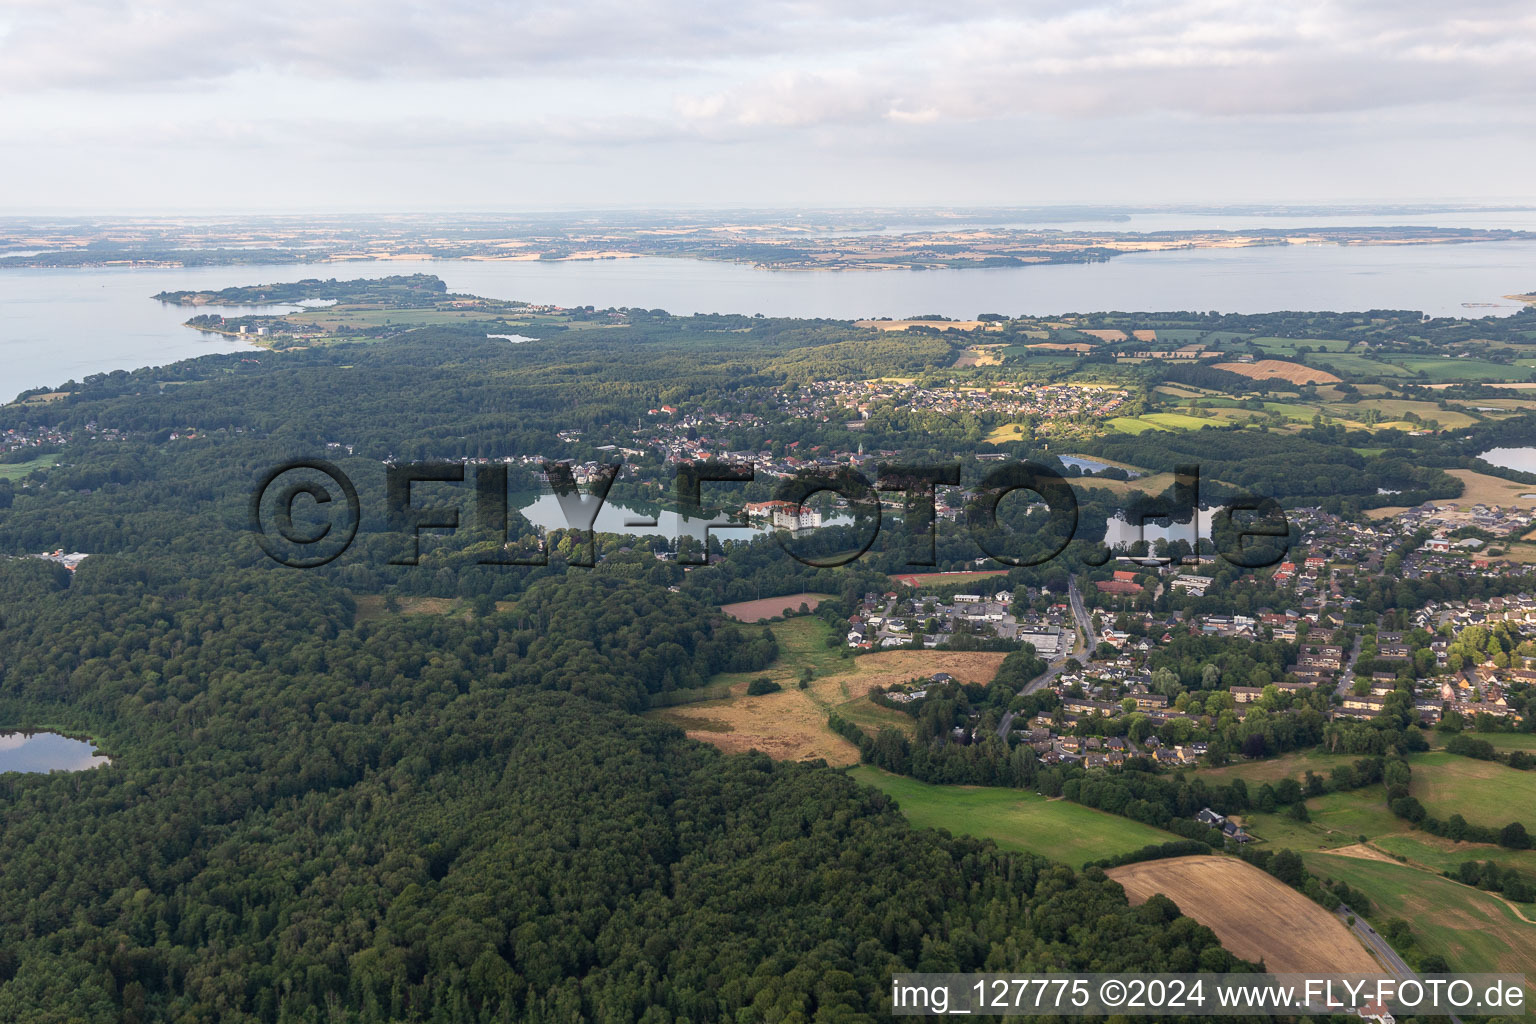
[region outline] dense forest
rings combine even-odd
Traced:
[[[1107,877],[907,825],[889,798],[823,766],[723,754],[639,713],[665,695],[771,662],[776,642],[726,622],[713,606],[767,580],[787,593],[812,585],[852,599],[872,582],[872,568],[808,569],[759,541],[693,571],[604,537],[593,570],[569,568],[576,547],[552,531],[543,567],[483,564],[502,539],[468,529],[424,539],[420,566],[388,564],[399,538],[384,515],[382,459],[543,453],[573,421],[597,431],[659,401],[832,372],[892,373],[937,362],[945,342],[849,344],[845,333],[811,324],[765,323],[752,362],[712,324],[658,322],[614,367],[612,345],[510,346],[444,330],[371,344],[219,357],[71,383],[61,400],[0,408],[0,426],[67,433],[56,463],[4,488],[0,541],[0,724],[94,737],[113,764],[81,773],[0,774],[0,1019],[46,1022],[555,1021],[733,1022],[870,1021],[886,1015],[890,974],[902,970],[1225,970],[1247,968],[1165,899],[1134,908]],[[250,538],[245,512],[251,485],[274,462],[330,457],[360,481],[365,524],[348,556],[309,572],[272,564]],[[464,614],[401,614],[399,597],[435,593],[468,601]],[[998,701],[1039,666],[1021,652],[995,691],[966,698]],[[76,570],[20,555],[61,547],[90,553]],[[513,523],[512,544],[538,543],[527,523]],[[1045,579],[1060,568],[1016,569],[1020,579]]]

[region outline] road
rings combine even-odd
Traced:
[[[1362,648],[1363,637],[1357,635],[1350,652],[1343,666],[1340,679],[1336,688],[1337,694],[1341,697],[1345,696],[1352,692],[1354,673],[1354,668]]]
[[[1341,905],[1335,912],[1386,968],[1391,973],[1400,980],[1412,979],[1417,977],[1410,967],[1385,939],[1378,934],[1363,918],[1357,915],[1346,905]],[[1461,1019],[1452,1013],[1449,1018],[1456,1024],[1462,1024]],[[1354,916],[1354,924],[1349,926],[1349,919]]]
[[[1083,641],[1081,648],[1075,655],[1062,655],[1048,667],[1046,671],[1028,684],[1020,691],[1021,695],[1031,694],[1047,686],[1060,674],[1076,662],[1079,667],[1088,664],[1094,648],[1092,622],[1083,603],[1076,577],[1069,577],[1068,597],[1070,606]]]

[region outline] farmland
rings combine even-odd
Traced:
[[[1124,886],[1132,904],[1140,904],[1158,892],[1170,897],[1186,915],[1215,931],[1223,946],[1238,956],[1254,962],[1261,961],[1272,972],[1301,972],[1310,971],[1375,973],[1381,968],[1336,916],[1263,871],[1234,857],[1197,856],[1140,862],[1109,870],[1109,876]]]
[[[1440,752],[1412,754],[1407,758],[1412,769],[1411,792],[1435,816],[1445,818],[1458,812],[1473,824],[1501,826],[1518,817],[1517,808],[1536,808],[1536,773],[1518,771],[1503,765]],[[1384,791],[1378,786],[1318,797],[1308,803],[1317,826],[1326,823],[1344,837],[1398,831],[1406,827],[1386,811]],[[1242,763],[1218,769],[1201,769],[1198,774],[1211,785],[1241,777],[1253,791],[1257,785],[1289,777],[1300,780],[1308,770],[1326,777],[1336,765],[1353,763],[1354,757],[1307,751],[1264,760]],[[1536,824],[1536,811],[1528,814]],[[1255,815],[1256,823],[1267,818]]]
[[[36,470],[51,468],[55,465],[56,460],[54,456],[50,454],[40,456],[23,462],[7,463],[0,463],[0,479],[15,480],[21,480]]]
[[[1271,782],[1287,777],[1301,779],[1308,769],[1325,776],[1337,765],[1351,763],[1355,758],[1342,755],[1335,755],[1314,749],[1296,752],[1259,760],[1238,762],[1222,768],[1203,768],[1198,770],[1198,775],[1212,785],[1227,782],[1234,778],[1241,778],[1252,788],[1263,782]]]
[[[717,675],[703,696],[709,698],[653,711],[652,716],[684,729],[690,737],[708,742],[731,754],[756,749],[780,760],[824,759],[833,764],[853,764],[859,759],[856,746],[827,727],[827,717],[833,710],[869,731],[883,727],[910,728],[911,718],[865,699],[875,685],[890,685],[944,671],[965,682],[990,682],[1005,654],[985,652],[894,651],[851,657],[841,643],[829,648],[825,642],[830,633],[822,620],[803,616],[772,626],[781,648],[780,657],[764,671]],[[746,696],[747,685],[754,679],[766,676],[781,686],[779,691],[757,696]],[[814,675],[806,689],[799,689],[800,674],[808,667]]]
[[[1427,953],[1441,955],[1454,970],[1507,971],[1536,976],[1536,927],[1521,920],[1510,906],[1495,896],[1413,868],[1384,861],[1319,853],[1304,854],[1307,869],[1325,878],[1340,879],[1364,893],[1375,903],[1374,922],[1397,917],[1409,921],[1419,946]]]
[[[964,583],[972,581],[1006,574],[1008,570],[987,570],[947,572],[912,573],[892,575],[890,579],[897,584],[914,587],[930,587]]]
[[[1297,363],[1280,360],[1264,359],[1252,363],[1222,362],[1213,364],[1214,368],[1228,371],[1259,380],[1277,379],[1293,384],[1316,383],[1337,383],[1341,379],[1333,374]]]
[[[1052,800],[1023,790],[983,787],[932,785],[865,765],[850,770],[855,779],[883,790],[897,800],[902,812],[915,825],[991,839],[1004,849],[1037,854],[1077,866],[1115,854],[1133,851],[1147,845],[1176,841],[1178,837],[1153,827],[1064,800]]]
[[[1433,815],[1443,818],[1459,813],[1474,824],[1501,827],[1512,819],[1529,818],[1536,824],[1536,773],[1518,771],[1497,763],[1471,759],[1441,752],[1412,755],[1410,762],[1413,768],[1411,792]]]
[[[773,619],[798,610],[803,603],[809,610],[813,610],[824,600],[828,599],[830,595],[810,593],[805,593],[726,604],[721,606],[721,611],[729,617],[741,622],[755,623],[761,619]]]

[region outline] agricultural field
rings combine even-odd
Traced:
[[[1393,361],[1403,365],[1410,374],[1422,374],[1433,381],[1529,381],[1532,372],[1529,368],[1504,365],[1474,358],[1449,358],[1434,356],[1396,356]]]
[[[1352,343],[1346,340],[1332,339],[1294,339],[1267,337],[1250,338],[1250,343],[1270,352],[1294,354],[1304,346],[1312,351],[1345,352]]]
[[[1118,495],[1128,495],[1136,492],[1152,495],[1159,495],[1174,483],[1174,473],[1156,473],[1125,481],[1087,476],[1071,479],[1071,483],[1079,489],[1091,488],[1107,490]]]
[[[1240,761],[1221,768],[1196,768],[1198,776],[1211,785],[1223,784],[1234,778],[1242,778],[1252,791],[1260,784],[1286,778],[1302,779],[1308,769],[1325,777],[1336,765],[1353,763],[1359,757],[1330,754],[1316,748],[1284,754],[1276,757],[1250,761]]]
[[[896,799],[904,816],[916,826],[946,829],[952,833],[991,839],[1004,849],[1041,855],[1076,867],[1112,855],[1133,851],[1148,845],[1177,841],[1178,836],[1131,820],[1060,799],[1052,800],[1027,791],[1006,788],[932,785],[863,764],[849,771],[854,779],[879,788]]]
[[[1536,493],[1536,488],[1529,484],[1522,484],[1470,470],[1453,469],[1445,471],[1461,480],[1464,485],[1463,495],[1456,499],[1451,499],[1451,503],[1462,504],[1496,504],[1505,506],[1536,507],[1536,499],[1522,497],[1522,495]],[[1436,505],[1446,504],[1437,500]]]
[[[1157,412],[1141,415],[1140,419],[1156,426],[1171,430],[1197,430],[1209,425],[1213,425],[1212,420],[1183,413],[1171,412]]]
[[[1222,421],[1211,418],[1202,418],[1178,412],[1158,412],[1144,414],[1137,417],[1123,416],[1113,417],[1105,421],[1108,426],[1121,433],[1138,434],[1151,430],[1198,430],[1206,426],[1220,426]]]
[[[1397,399],[1369,399],[1354,403],[1336,403],[1323,406],[1323,411],[1340,419],[1360,421],[1364,410],[1374,410],[1380,414],[1382,421],[1377,428],[1383,428],[1390,424],[1398,425],[1402,429],[1414,429],[1413,425],[1402,418],[1407,414],[1414,413],[1422,420],[1436,420],[1442,429],[1458,429],[1478,422],[1476,418],[1461,411],[1442,409],[1432,402]]]
[[[902,585],[920,588],[962,583],[1007,574],[1007,569],[988,570],[897,574],[890,577],[892,582]]]
[[[54,454],[47,454],[24,462],[12,463],[0,463],[0,478],[14,481],[23,479],[36,470],[52,468],[56,462]]]
[[[1273,847],[1301,850],[1324,850],[1357,844],[1362,836],[1369,838],[1408,830],[1408,824],[1392,815],[1387,806],[1384,786],[1372,786],[1352,791],[1327,794],[1305,801],[1312,821],[1304,823],[1296,821],[1283,812],[1272,814],[1255,813],[1242,817],[1251,834]],[[1255,791],[1250,784],[1250,796]]]
[[[720,610],[729,617],[740,622],[754,623],[760,620],[777,618],[789,613],[797,612],[803,603],[812,611],[824,600],[830,599],[831,595],[815,593],[806,593],[754,600],[722,605]]]
[[[1478,739],[1486,741],[1498,751],[1505,752],[1517,750],[1524,751],[1536,751],[1536,733],[1468,733]],[[1443,740],[1434,740],[1432,746],[1444,746]],[[1533,818],[1536,818],[1536,810],[1533,810]]]
[[[854,323],[855,327],[878,330],[886,332],[895,331],[905,331],[915,327],[931,328],[943,331],[958,331],[967,332],[985,327],[983,322],[975,320],[960,321],[954,320],[930,320],[908,319],[906,320],[861,320]]]
[[[953,365],[957,368],[1000,365],[1003,360],[1002,350],[1005,346],[999,345],[976,345],[964,349]]]
[[[1483,411],[1487,415],[1491,415],[1485,410],[1498,410],[1502,412],[1513,413],[1529,411],[1536,408],[1536,398],[1480,398],[1471,399],[1452,399],[1449,403],[1460,407]]]
[[[1381,967],[1338,917],[1265,872],[1237,858],[1212,855],[1146,861],[1112,869],[1106,873],[1124,887],[1132,904],[1141,904],[1158,892],[1173,900],[1185,914],[1214,931],[1225,948],[1243,959],[1263,963],[1270,972],[1377,973]]]
[[[1112,429],[1121,433],[1134,434],[1139,434],[1159,428],[1136,417],[1121,416],[1110,418],[1104,422]]]
[[[689,736],[712,744],[731,754],[756,749],[780,760],[824,759],[832,764],[853,764],[859,759],[856,746],[827,727],[827,716],[834,710],[870,731],[883,726],[910,728],[910,717],[870,702],[866,696],[875,685],[887,686],[945,671],[963,682],[990,683],[1006,654],[991,652],[889,651],[852,657],[838,635],[836,646],[827,647],[827,638],[833,635],[823,621],[808,615],[772,625],[781,648],[780,657],[765,670],[717,675],[699,700],[651,711],[651,716],[685,729]],[[781,686],[779,691],[758,696],[745,695],[750,681],[766,676]],[[807,689],[798,689],[803,669],[810,668],[814,676]]]
[[[1536,773],[1519,771],[1498,763],[1478,760],[1441,752],[1430,752],[1410,756],[1409,761],[1413,769],[1410,791],[1432,815],[1445,819],[1458,812],[1473,824],[1501,827],[1510,821],[1527,819],[1536,828]]]
[[[1228,371],[1259,380],[1277,379],[1293,384],[1320,383],[1336,383],[1341,379],[1330,373],[1297,363],[1280,360],[1264,359],[1250,363],[1232,362],[1223,362],[1212,364],[1214,368]]]
[[[1325,363],[1334,370],[1350,378],[1361,377],[1406,377],[1411,376],[1410,372],[1402,367],[1353,353],[1336,353],[1331,352],[1313,356],[1315,360]]]
[[[1303,854],[1308,869],[1321,877],[1342,880],[1365,894],[1375,905],[1371,919],[1376,923],[1393,918],[1408,920],[1418,944],[1425,952],[1442,956],[1454,970],[1513,972],[1536,978],[1536,926],[1523,920],[1512,906],[1494,895],[1410,867],[1383,860],[1324,853]]]

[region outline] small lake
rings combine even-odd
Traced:
[[[661,536],[671,539],[686,534],[702,540],[706,520],[685,517],[674,511],[663,509],[652,515],[612,502],[604,502],[593,524],[596,532],[623,535],[646,536]],[[571,528],[557,497],[552,494],[544,494],[518,511],[531,523],[546,530]],[[709,535],[722,541],[745,540],[772,532],[770,527],[762,525],[747,526],[710,526]]]
[[[1536,447],[1520,447],[1518,448],[1494,448],[1480,454],[1479,457],[1492,465],[1503,468],[1526,472],[1536,473]]]
[[[1080,456],[1066,455],[1056,456],[1064,466],[1078,468],[1085,474],[1090,475],[1099,473],[1110,468],[1109,464]],[[1129,478],[1134,479],[1142,475],[1138,471],[1127,471]]]
[[[1128,522],[1121,513],[1107,520],[1104,543],[1112,549],[1121,544],[1131,545],[1144,539],[1149,545],[1159,539],[1170,542],[1183,539],[1193,546],[1198,538],[1211,538],[1214,519],[1225,510],[1223,505],[1207,509],[1201,508],[1194,520],[1181,523],[1171,521],[1165,526],[1158,525],[1156,520],[1148,521],[1144,527]]]
[[[775,532],[772,526],[765,524],[742,525],[685,517],[674,511],[662,508],[652,515],[610,501],[603,504],[593,524],[596,532],[620,535],[643,536],[659,536],[671,539],[687,534],[702,542],[705,525],[709,525],[709,536],[720,541],[745,541]],[[572,528],[554,494],[544,494],[517,510],[531,523],[546,530]],[[823,524],[829,526],[846,524],[853,521],[848,515],[833,514],[824,516]]]
[[[0,772],[25,772],[40,773],[56,771],[75,771],[98,767],[110,763],[109,758],[99,754],[90,743],[50,732],[13,732],[0,734]]]

